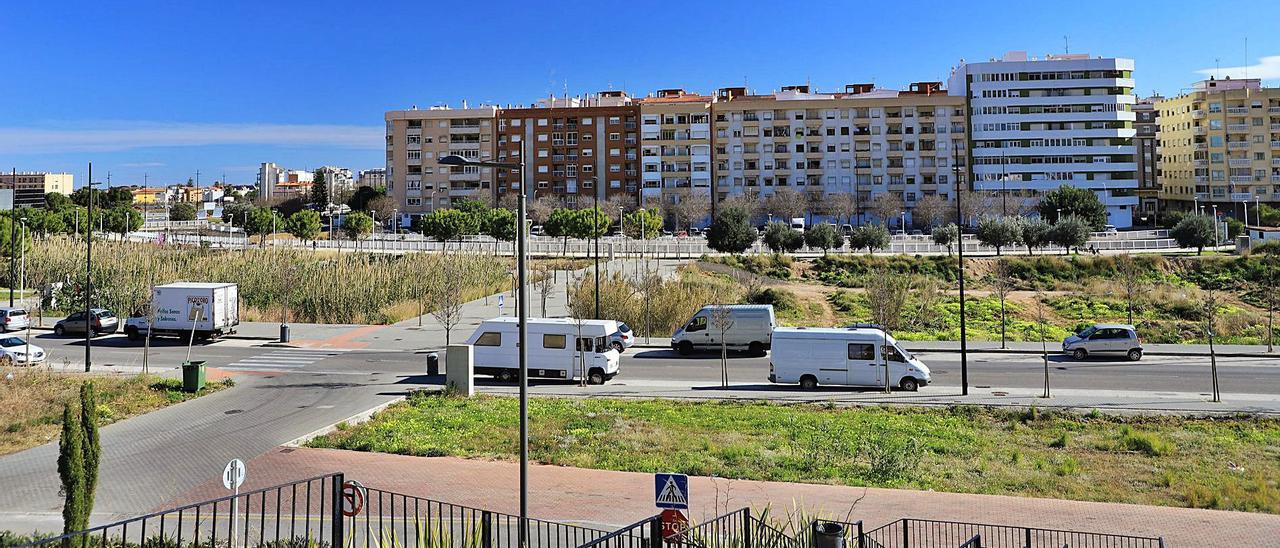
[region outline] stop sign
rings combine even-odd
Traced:
[[[666,509],[661,512],[660,517],[662,528],[662,535],[664,540],[668,542],[681,542],[688,527],[688,519],[683,510],[675,509]]]

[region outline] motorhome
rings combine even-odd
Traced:
[[[892,336],[877,328],[820,328],[776,328],[773,333],[773,344],[768,381],[783,384],[798,384],[805,389],[813,389],[819,386],[851,386],[884,387],[888,376],[888,385],[907,391],[915,391],[931,382],[930,370],[925,364],[897,344]]]
[[[722,330],[715,324],[714,314],[716,309],[721,306],[726,310],[729,326],[722,334],[728,348],[735,350],[746,350],[755,355],[764,355],[771,345],[771,337],[775,324],[775,313],[772,305],[708,305],[703,307],[687,322],[672,335],[671,346],[682,355],[689,355],[696,349],[721,349]]]
[[[570,380],[586,379],[590,384],[602,384],[618,374],[619,354],[609,342],[609,336],[619,330],[618,322],[611,320],[581,320],[570,318],[529,318],[527,325],[528,354],[527,352],[528,377]],[[512,382],[518,379],[518,319],[511,317],[500,317],[484,321],[465,342],[473,347],[474,370],[476,374],[491,375],[502,382]]]

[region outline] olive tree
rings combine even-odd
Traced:
[[[953,245],[955,245],[959,239],[959,232],[958,227],[954,224],[947,224],[947,225],[936,227],[932,230],[932,239],[935,244],[946,247],[949,256],[951,255]]]
[[[829,249],[838,249],[843,246],[844,240],[834,225],[827,223],[821,223],[817,225],[809,228],[804,234],[805,243],[811,248],[817,248],[822,250],[825,257]]]
[[[1020,222],[1016,218],[1004,217],[985,217],[979,223],[976,233],[977,238],[984,244],[995,248],[998,256],[1000,256],[1004,247],[1016,245],[1021,242],[1022,231]]]

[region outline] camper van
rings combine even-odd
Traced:
[[[619,330],[618,322],[611,320],[580,320],[569,318],[529,318],[527,326],[527,339],[529,343],[527,358],[528,376],[534,378],[577,380],[584,378],[591,384],[602,384],[618,374],[619,354],[609,343],[609,336]],[[484,321],[465,342],[473,347],[474,368],[475,374],[490,375],[503,382],[512,382],[518,379],[518,319],[511,317],[500,317]]]
[[[886,363],[889,385],[907,391],[914,391],[932,381],[929,368],[896,343],[896,339],[877,328],[778,328],[774,330],[769,379],[772,383],[793,384],[798,383],[803,389],[813,389],[820,385],[881,387],[885,385]]]
[[[755,355],[764,355],[766,350],[770,348],[771,338],[775,323],[775,313],[772,305],[723,305],[728,310],[731,326],[723,333],[729,349],[745,349]],[[703,307],[687,322],[672,335],[671,346],[682,355],[689,355],[696,349],[712,349],[719,350],[721,346],[721,332],[716,326],[712,317],[717,305],[708,305]]]

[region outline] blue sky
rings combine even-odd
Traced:
[[[896,88],[920,80],[943,80],[958,59],[982,60],[1015,49],[1035,55],[1063,51],[1065,34],[1072,52],[1135,58],[1139,94],[1174,94],[1220,62],[1224,74],[1240,74],[1242,65],[1280,87],[1280,2],[1216,2],[1220,13],[1239,13],[1233,28],[1203,20],[1204,9],[1180,9],[1176,0],[1149,5],[1129,2],[822,2],[810,3],[678,2],[486,2],[454,3],[383,1],[354,3],[325,1],[109,2],[78,0],[47,2],[10,0],[0,8],[0,169],[70,171],[83,185],[86,161],[94,161],[95,178],[121,184],[181,182],[199,171],[201,183],[226,178],[232,183],[253,183],[258,162],[271,161],[296,169],[330,164],[362,169],[382,166],[382,115],[384,110],[468,102],[526,103],[551,93],[581,94],[612,88],[642,94],[667,86],[707,92],[744,83],[759,92],[806,81],[823,90],[865,80]]]

